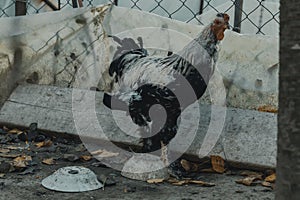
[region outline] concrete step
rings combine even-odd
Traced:
[[[90,151],[101,148],[105,148],[113,152],[118,152],[121,156],[109,164],[118,163],[123,163],[131,157],[134,153],[118,147],[130,147],[142,146],[139,142],[137,127],[126,113],[121,111],[111,111],[102,104],[103,93],[99,92],[42,85],[20,85],[14,91],[9,98],[4,104],[0,112],[0,125],[5,125],[27,127],[33,122],[37,122],[40,129],[51,133],[65,134],[79,137]],[[236,167],[243,168],[256,169],[275,168],[276,164],[276,158],[277,118],[277,114],[202,104],[197,102],[189,107],[183,112],[178,133],[169,146],[169,151],[174,152],[174,156],[183,154],[192,159],[204,159],[211,155],[220,155],[228,161],[228,163]]]

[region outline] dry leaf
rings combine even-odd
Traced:
[[[97,156],[103,158],[105,158],[117,156],[119,155],[119,153],[115,153],[104,150],[98,150],[90,153],[95,156]]]
[[[54,159],[52,158],[47,158],[49,159],[45,159],[41,162],[44,164],[50,165],[54,165],[55,163]]]
[[[188,183],[184,180],[179,181],[179,179],[177,182],[173,182],[172,184],[177,186],[181,186],[186,184]]]
[[[210,183],[198,180],[191,180],[187,179],[183,180],[179,180],[172,178],[173,179],[168,179],[167,181],[172,184],[178,186],[180,186],[188,184],[196,184],[201,186],[210,187],[215,186],[215,184],[214,183]]]
[[[8,154],[0,153],[0,157],[9,158],[15,158],[20,156],[20,154]]]
[[[171,178],[167,179],[168,184],[169,183],[173,183],[178,182],[178,180],[174,178]]]
[[[190,172],[194,172],[198,171],[199,168],[197,164],[190,162],[184,159],[183,158],[180,162],[182,167],[187,171]]]
[[[209,187],[215,186],[215,184],[213,183],[206,182],[198,180],[189,180],[188,183],[190,183],[197,184],[202,186]]]
[[[11,151],[8,149],[0,149],[0,153],[5,153],[3,154],[8,153]]]
[[[224,173],[225,172],[225,168],[224,167],[225,163],[224,159],[220,156],[216,155],[211,155],[210,157],[213,170],[216,172],[220,173]]]
[[[52,141],[50,140],[44,140],[46,141],[36,143],[35,146],[38,148],[44,147],[48,147],[52,145]]]
[[[20,168],[24,168],[27,167],[29,161],[32,161],[32,157],[31,156],[21,155],[23,156],[16,157],[13,161],[12,163],[14,167]]]
[[[161,183],[165,180],[163,179],[150,179],[146,181],[148,182],[146,183],[156,184],[157,183]]]
[[[93,157],[90,155],[83,155],[79,157],[85,161],[88,161],[92,159]]]
[[[262,176],[263,174],[259,172],[250,171],[248,170],[244,170],[246,171],[242,171],[240,174],[240,175],[245,176]]]
[[[0,173],[0,178],[2,178],[6,175],[4,173]]]
[[[272,184],[270,182],[264,181],[260,184],[265,187],[269,187],[272,188]]]
[[[14,128],[14,129],[8,131],[8,133],[13,134],[20,134],[24,132],[18,129]]]
[[[272,183],[274,183],[276,180],[276,174],[274,173],[270,175],[265,178],[265,181]]]
[[[278,109],[276,107],[268,105],[263,105],[265,106],[260,106],[258,109],[258,111],[263,112],[278,113]]]
[[[16,150],[20,149],[20,147],[12,146],[5,146],[4,148],[11,150]]]
[[[254,181],[259,180],[261,180],[261,176],[249,176],[247,177],[236,181],[236,183],[242,184],[248,186],[254,185]]]
[[[29,145],[25,145],[27,146],[3,146],[3,148],[11,150],[23,150],[27,148],[28,148]]]

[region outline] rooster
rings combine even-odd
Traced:
[[[161,156],[166,165],[169,165],[166,153],[166,146],[176,135],[181,112],[188,106],[193,103],[203,95],[207,87],[209,81],[214,71],[215,65],[218,55],[218,44],[224,37],[225,30],[229,28],[229,16],[219,12],[213,22],[204,28],[199,35],[180,51],[176,54],[170,53],[165,57],[149,56],[147,51],[143,46],[142,38],[137,38],[138,44],[132,39],[128,38],[120,39],[115,36],[111,36],[119,45],[115,53],[109,69],[110,76],[114,78],[114,90],[110,93],[104,93],[103,102],[108,108],[118,110],[123,110],[128,112],[133,122],[142,128],[142,132],[143,152],[153,152],[161,149]],[[190,97],[187,92],[186,81],[193,91]]]

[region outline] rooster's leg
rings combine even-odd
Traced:
[[[165,145],[161,140],[161,159],[163,162],[166,168],[167,167],[169,166],[168,156],[168,152],[167,145]]]

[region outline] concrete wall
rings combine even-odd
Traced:
[[[242,34],[255,34],[258,30],[255,25],[259,26],[261,19],[261,24],[268,23],[262,28],[263,34],[278,36],[279,32],[279,25],[272,17],[272,12],[274,14],[279,12],[279,0],[266,0],[262,2],[263,7],[259,5],[260,2],[256,0],[248,0],[244,2],[243,11],[247,14],[251,14],[247,17],[251,20],[245,19],[242,23]],[[199,24],[198,20],[194,19],[190,21],[194,16],[194,13],[199,13],[200,5],[200,0],[190,0],[185,2],[185,4],[189,9],[184,7],[178,10],[176,10],[182,6],[182,2],[178,0],[163,0],[160,5],[165,9],[159,7],[153,10],[157,5],[157,1],[141,0],[136,4],[139,8],[145,11],[151,11],[155,14],[166,17],[170,17],[168,13],[174,13],[171,18],[181,21],[189,21],[194,24]],[[197,17],[205,24],[209,21],[211,17],[215,15],[217,10],[220,12],[226,12],[233,16],[234,16],[234,8],[232,0],[223,1],[225,0],[211,0],[208,5],[206,1],[204,3],[204,10],[202,15]],[[52,11],[52,9],[39,0],[29,0],[27,9],[29,14],[36,14],[38,9],[38,13]],[[9,16],[15,16],[15,7],[12,0],[2,0],[0,3],[0,8],[5,9],[5,13]],[[136,10],[137,9],[131,0],[123,0],[118,2],[118,6],[130,8],[133,6]],[[61,0],[61,5],[63,10],[73,10],[70,0]],[[91,5],[95,6],[108,3],[110,0],[93,0]],[[90,1],[83,1],[83,6],[91,6]],[[55,5],[57,5],[57,0],[49,0]],[[247,18],[244,13],[242,19]],[[231,24],[233,25],[233,18],[232,16]],[[279,22],[279,15],[276,16]]]
[[[196,35],[200,32],[203,27],[184,23],[136,10],[118,7],[110,8],[105,6],[92,10],[85,8],[69,11],[43,13],[38,15],[12,18],[0,18],[0,25],[8,29],[0,29],[0,53],[1,57],[0,74],[1,81],[6,79],[9,72],[13,71],[15,54],[16,49],[20,49],[22,53],[22,62],[18,63],[15,75],[10,80],[13,84],[27,82],[54,85],[62,87],[70,87],[89,88],[96,85],[103,90],[111,90],[111,80],[108,75],[107,70],[116,46],[106,35],[111,34],[136,38],[141,35],[145,44],[152,54],[160,54],[165,55],[167,50],[178,51]],[[220,53],[217,65],[218,70],[210,85],[210,89],[202,100],[219,104],[215,99],[226,98],[219,87],[224,81],[227,92],[227,105],[242,108],[256,109],[261,106],[266,105],[277,106],[278,86],[278,37],[254,35],[241,35],[228,30],[224,40],[220,46]],[[9,92],[5,89],[8,82],[1,83],[0,102],[4,100]]]

